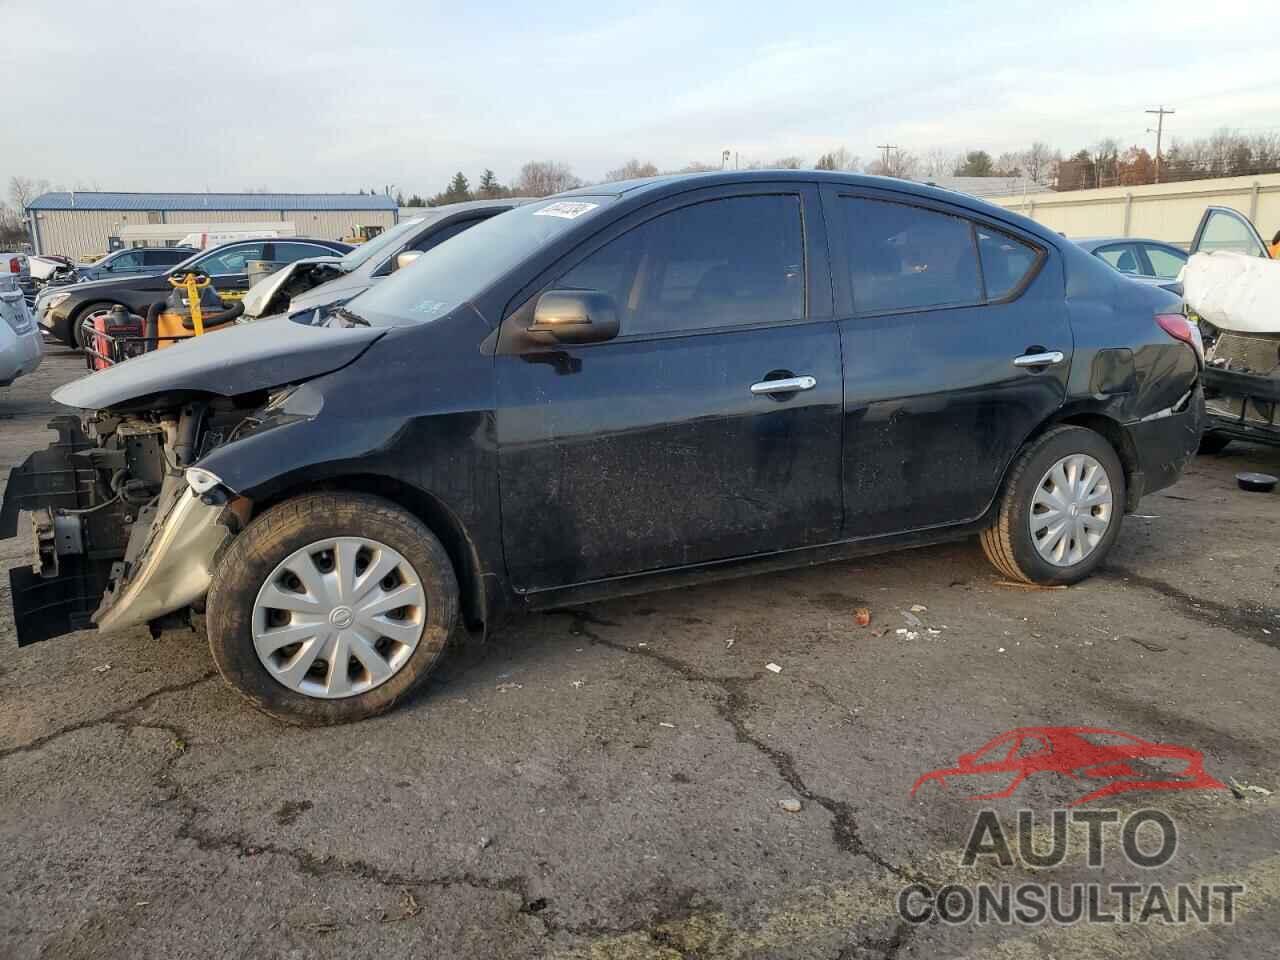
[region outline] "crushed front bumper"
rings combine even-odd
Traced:
[[[140,625],[190,605],[207,591],[217,556],[247,517],[247,500],[228,502],[223,494],[196,496],[179,473],[165,476],[160,495],[143,507],[129,506],[94,489],[99,480],[88,458],[94,448],[75,416],[62,416],[51,422],[59,440],[11,471],[0,508],[0,540],[17,535],[19,513],[30,513],[37,556],[33,564],[9,570],[18,646],[23,646],[84,629],[119,630]]]

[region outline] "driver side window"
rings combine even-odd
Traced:
[[[618,306],[623,336],[699,330],[797,319],[804,316],[805,273],[799,196],[763,195],[724,198],[702,202],[665,213],[614,239],[561,276],[553,287],[594,290],[610,293]]]

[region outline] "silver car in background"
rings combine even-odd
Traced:
[[[10,277],[0,277],[0,387],[7,386],[19,377],[34,372],[40,365],[43,355],[43,343],[41,334],[21,289],[15,279]]]

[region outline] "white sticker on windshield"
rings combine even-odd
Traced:
[[[599,204],[589,202],[559,201],[537,211],[532,215],[539,216],[549,216],[572,220],[596,208]]]

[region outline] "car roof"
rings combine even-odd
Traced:
[[[1151,238],[1126,236],[1094,236],[1070,238],[1072,242],[1085,249],[1091,251],[1099,247],[1115,243],[1140,243],[1157,245],[1174,250],[1181,250],[1176,244]]]
[[[993,219],[1005,221],[1056,245],[1064,241],[1061,235],[1027,217],[968,194],[914,181],[888,177],[818,170],[761,170],[716,171],[703,173],[666,174],[648,178],[627,180],[581,187],[555,195],[559,197],[594,196],[614,196],[628,199],[649,194],[667,194],[705,187],[763,182],[825,183],[893,192],[948,203]]]

